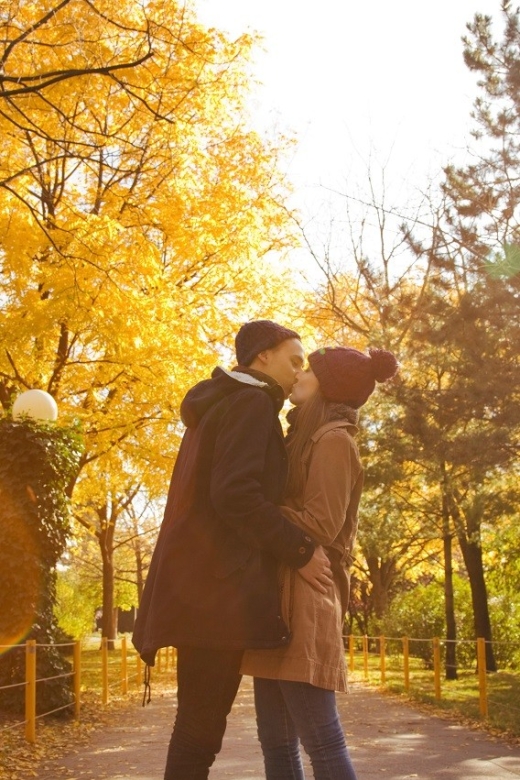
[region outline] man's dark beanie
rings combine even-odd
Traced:
[[[267,349],[271,349],[277,346],[284,341],[290,339],[296,339],[301,340],[299,334],[276,323],[269,320],[258,320],[246,323],[239,329],[235,339],[235,345],[237,361],[239,365],[248,367],[258,354]]]

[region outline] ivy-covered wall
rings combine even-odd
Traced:
[[[0,645],[6,646],[32,638],[45,645],[63,642],[54,618],[56,565],[65,548],[70,531],[70,503],[66,490],[77,472],[81,451],[81,438],[74,429],[39,423],[29,419],[17,422],[4,417],[0,421],[0,605]],[[71,678],[62,678],[37,685],[37,711],[44,712],[63,706],[71,700]],[[20,649],[6,650],[0,650],[0,686],[24,681],[25,659]],[[69,666],[59,649],[47,647],[38,650],[37,678],[53,676],[69,671]],[[23,711],[24,688],[15,688],[1,692],[0,707],[18,711]]]

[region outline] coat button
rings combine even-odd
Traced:
[[[309,536],[304,536],[305,541],[310,542],[308,543],[312,542],[312,540]]]
[[[302,546],[302,547],[299,548],[298,553],[302,555],[306,553],[307,552],[307,548],[306,548]]]

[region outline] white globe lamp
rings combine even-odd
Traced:
[[[58,410],[56,402],[50,394],[44,391],[37,389],[32,389],[22,393],[16,399],[13,405],[12,412],[13,419],[17,420],[25,416],[41,421],[55,421],[58,416]]]

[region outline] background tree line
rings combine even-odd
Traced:
[[[386,228],[405,207],[387,209],[383,197],[376,196],[372,172],[365,202],[379,231],[378,252],[365,253],[361,236],[352,225],[351,247],[343,266],[334,265],[330,257],[318,257],[327,278],[318,298],[309,303],[308,316],[328,337],[373,344],[396,350],[402,363],[401,376],[386,398],[367,407],[363,444],[369,457],[368,488],[363,505],[359,566],[361,594],[366,577],[369,581],[368,595],[353,603],[353,617],[361,630],[407,630],[398,609],[408,589],[437,582],[444,588],[444,633],[448,640],[457,640],[456,576],[467,580],[473,617],[472,636],[518,639],[517,563],[513,550],[518,548],[518,459],[520,362],[518,357],[520,272],[519,227],[519,157],[518,153],[520,40],[518,12],[507,1],[501,5],[505,32],[500,40],[493,39],[491,18],[476,15],[464,41],[465,64],[479,76],[480,94],[473,109],[473,141],[466,164],[444,168],[437,193],[427,197],[414,217],[402,220],[396,240]],[[455,643],[447,644],[447,676],[456,676]],[[496,669],[493,647],[487,644],[488,669]],[[345,210],[349,215],[352,201],[347,192]],[[425,607],[417,601],[416,620]],[[436,619],[436,606],[432,601],[432,626]],[[392,601],[397,615],[392,621]]]

